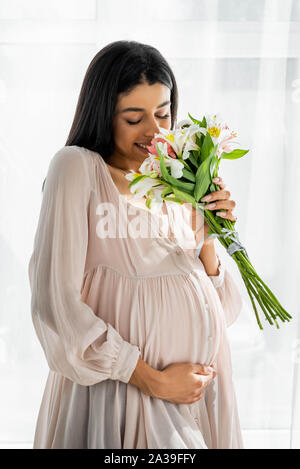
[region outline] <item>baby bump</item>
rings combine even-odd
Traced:
[[[209,297],[205,295],[201,286],[202,279],[192,273],[191,275],[172,275],[154,278],[146,285],[142,294],[142,302],[138,317],[143,323],[144,337],[140,336],[143,353],[143,359],[150,365],[157,369],[161,369],[174,362],[188,362],[209,364],[214,361],[219,344],[218,323],[214,306]]]
[[[83,291],[83,300],[90,305],[99,317],[114,327],[124,340],[139,347],[143,358],[149,365],[157,369],[161,369],[174,362],[189,362],[207,364],[211,364],[215,359],[219,343],[219,324],[216,298],[212,295],[217,295],[210,280],[195,272],[144,277],[136,277],[124,276],[110,268],[102,266],[94,271],[86,281]]]

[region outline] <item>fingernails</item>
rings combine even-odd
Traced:
[[[218,176],[217,178],[213,178],[212,181],[214,182],[218,182],[220,180]]]
[[[216,212],[216,215],[220,216],[223,217],[221,216],[226,216],[226,212]]]
[[[201,201],[205,201],[204,202],[212,199],[212,196],[210,195],[206,195],[206,196],[201,198]]]
[[[207,209],[210,209],[216,207],[216,203],[211,203],[207,205],[203,208]]]
[[[204,369],[204,373],[209,374],[215,371],[211,366],[206,366]]]

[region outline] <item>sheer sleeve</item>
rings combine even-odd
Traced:
[[[28,266],[28,270],[31,292],[31,315],[34,327],[50,368],[73,381],[83,385],[92,385],[106,379],[119,380],[127,383],[132,375],[141,353],[139,347],[124,340],[112,325],[99,318],[89,306],[81,300],[81,292],[88,242],[88,209],[92,185],[91,164],[77,146],[61,148],[54,156],[50,162],[46,179],[38,224],[34,240],[34,247]]]
[[[218,271],[218,275],[214,276],[209,276],[219,296],[225,315],[226,322],[226,326],[229,327],[238,317],[241,311],[243,302],[241,295],[237,286],[231,275],[228,270],[223,264],[218,254],[216,254],[219,260]]]

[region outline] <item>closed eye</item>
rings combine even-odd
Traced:
[[[141,120],[134,122],[136,121],[128,121],[127,119],[127,123],[131,125],[135,125],[139,123],[140,121],[141,123]],[[166,119],[171,116],[168,113],[167,115],[161,116],[156,116],[160,119]]]

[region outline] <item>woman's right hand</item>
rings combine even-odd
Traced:
[[[159,384],[156,388],[155,397],[179,404],[190,404],[199,400],[203,397],[205,389],[216,376],[216,372],[212,366],[210,366],[194,363],[187,362],[185,363],[177,362],[169,365],[160,371],[161,377]]]

